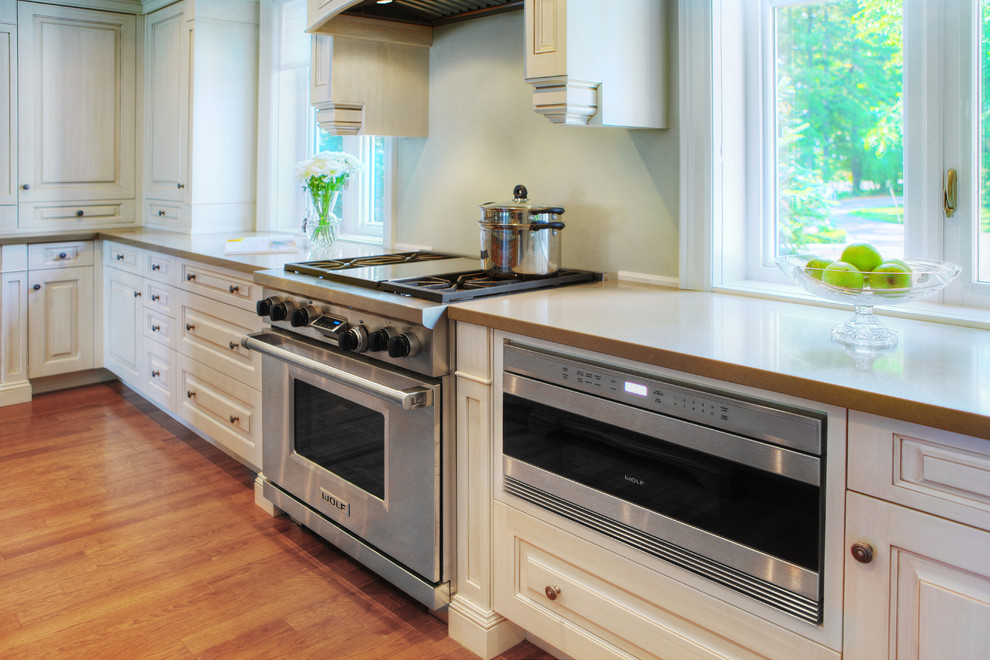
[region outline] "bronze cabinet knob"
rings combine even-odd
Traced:
[[[874,556],[874,549],[869,543],[857,542],[851,546],[850,551],[853,558],[860,563],[867,564],[873,560]]]
[[[560,588],[555,585],[547,585],[545,588],[545,594],[548,599],[552,601],[557,599],[561,592]]]

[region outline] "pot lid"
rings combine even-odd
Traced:
[[[486,202],[479,207],[485,211],[515,211],[528,213],[530,215],[542,213],[551,213],[559,215],[564,213],[564,208],[559,206],[552,205],[533,202],[528,199],[528,192],[525,186],[520,184],[516,186],[513,191],[514,199],[508,202]]]

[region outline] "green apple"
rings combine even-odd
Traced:
[[[911,270],[906,266],[891,260],[883,263],[876,267],[868,274],[869,286],[873,289],[903,289],[910,288],[912,284],[911,279]]]
[[[842,261],[838,261],[830,264],[822,271],[822,281],[826,284],[837,287],[853,290],[858,290],[862,289],[865,281],[865,276],[856,266],[850,263]]]
[[[851,264],[858,270],[864,273],[871,271],[878,266],[884,261],[880,253],[875,247],[868,243],[854,243],[847,246],[841,254],[840,261]]]
[[[894,258],[886,259],[882,262],[886,264],[889,263],[897,264],[906,269],[909,273],[913,271],[909,265],[903,260]]]
[[[830,259],[816,257],[808,261],[805,265],[804,270],[807,274],[816,279],[821,280],[824,269],[830,264],[833,263]]]

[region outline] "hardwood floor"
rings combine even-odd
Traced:
[[[446,626],[414,601],[313,534],[284,518],[271,518],[254,504],[252,473],[121,386],[113,382],[38,396],[30,403],[0,409],[0,658],[192,658],[463,659],[477,658],[446,636]],[[499,657],[505,660],[548,659],[552,657],[525,641]]]

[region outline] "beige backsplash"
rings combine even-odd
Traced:
[[[563,265],[607,272],[622,270],[676,278],[678,270],[678,120],[676,104],[671,109],[671,130],[628,130],[615,128],[555,126],[532,110],[532,88],[524,80],[522,11],[516,11],[435,29],[430,65],[430,137],[398,140],[397,242],[473,254],[479,250],[479,203],[509,200],[514,184],[523,183],[529,188],[531,199],[564,206]],[[676,56],[676,30],[670,29],[671,53]],[[676,62],[671,61],[671,85],[677,85]]]

